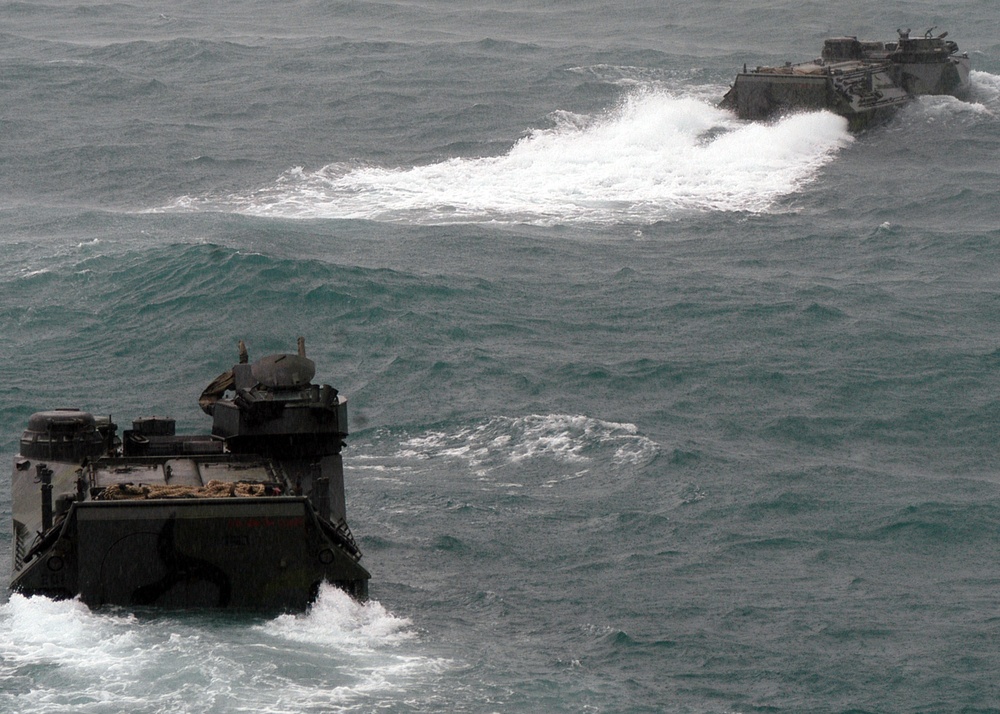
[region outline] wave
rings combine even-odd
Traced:
[[[553,113],[553,128],[531,131],[501,157],[457,158],[422,166],[394,168],[337,163],[312,171],[299,167],[288,171],[273,183],[249,194],[217,197],[182,196],[164,210],[237,212],[250,215],[298,219],[329,218],[431,224],[482,222],[535,224],[649,222],[669,220],[684,212],[766,212],[817,177],[821,169],[852,141],[844,120],[826,112],[793,115],[771,124],[747,124],[699,97],[679,97],[664,91],[648,89],[634,91],[617,108],[595,117]]]

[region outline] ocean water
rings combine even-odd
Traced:
[[[346,453],[348,517],[373,577],[366,605],[326,589],[310,612],[267,618],[228,614],[103,611],[0,591],[0,711],[9,712],[911,712],[1000,711],[1000,457],[1000,50],[993,1],[682,3],[300,0],[274,3],[0,2],[0,460],[0,520],[10,521],[9,466],[28,415],[40,409],[74,405],[118,420],[169,413],[186,433],[208,429],[196,401],[203,386],[234,361],[239,338],[254,357],[306,344],[320,377],[350,398],[352,433]],[[974,63],[970,99],[921,98],[884,126],[856,136],[828,113],[798,114],[767,125],[741,122],[715,106],[740,66],[813,58],[827,35],[893,38],[897,27],[948,31]],[[11,532],[0,528],[0,587],[9,583]]]

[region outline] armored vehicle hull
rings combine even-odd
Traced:
[[[138,418],[120,439],[110,417],[100,418],[78,410],[41,411],[31,417],[14,464],[12,483],[14,554],[11,589],[17,592],[61,598],[77,597],[94,609],[106,605],[289,611],[306,609],[325,580],[364,600],[370,574],[358,563],[361,554],[346,523],[341,450],[347,431],[346,399],[329,386],[310,384],[315,369],[300,340],[299,355],[272,355],[249,365],[241,342],[241,361],[207,387],[200,402],[214,420],[212,435],[177,436],[171,418]]]
[[[919,95],[939,94],[964,97],[970,89],[970,63],[967,54],[958,54],[958,45],[945,39],[947,32],[934,37],[930,30],[921,38],[909,38],[909,31],[900,31],[897,42],[858,41],[854,36],[827,39],[821,57],[813,61],[774,67],[761,66],[739,73],[720,105],[735,112],[741,119],[760,120],[799,110],[828,110],[845,117],[853,131],[861,130],[890,116],[900,107]]]

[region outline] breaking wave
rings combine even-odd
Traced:
[[[431,224],[482,222],[550,224],[580,222],[597,224],[669,220],[682,212],[768,212],[782,199],[816,178],[821,168],[852,140],[844,120],[826,112],[794,115],[771,124],[739,122],[733,115],[700,98],[674,96],[665,92],[648,89],[634,91],[617,109],[594,117],[554,113],[552,128],[531,131],[501,157],[456,158],[424,166],[393,168],[337,163],[314,170],[294,167],[271,184],[249,194],[221,198],[182,196],[165,210],[221,211],[293,219],[331,218]]]

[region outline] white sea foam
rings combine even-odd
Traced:
[[[973,119],[983,117],[987,118],[995,116],[995,111],[985,104],[977,101],[966,101],[947,95],[921,96],[918,103],[920,115],[929,120],[945,121],[951,118],[967,116]]]
[[[286,614],[257,627],[262,632],[290,640],[339,649],[356,654],[359,649],[372,650],[398,644],[413,637],[412,624],[408,619],[394,616],[375,600],[362,603],[355,602],[345,592],[324,583],[317,601],[306,613],[297,615]]]
[[[972,87],[970,100],[995,113],[1000,110],[1000,76],[979,70],[972,70],[970,75]]]
[[[341,710],[346,707],[370,709],[450,667],[449,662],[420,654],[410,621],[390,614],[377,601],[359,604],[335,588],[325,585],[316,604],[306,614],[281,616],[260,624],[199,616],[180,618],[165,615],[140,618],[125,613],[93,612],[77,601],[54,601],[41,597],[26,598],[15,593],[0,611],[0,711],[35,712],[209,712],[218,711],[291,712]]]
[[[0,658],[5,662],[17,662],[23,664],[58,662],[76,668],[98,668],[103,670],[114,664],[115,654],[133,647],[135,639],[134,620],[131,616],[117,617],[97,617],[84,605],[77,601],[55,601],[42,597],[27,597],[12,593],[9,602],[0,607]]]
[[[969,123],[977,123],[981,121],[995,122],[1000,113],[1000,76],[981,71],[973,70],[970,75],[971,89],[968,96],[961,99],[948,95],[926,95],[918,97],[917,101],[910,105],[905,110],[910,117],[919,121],[940,122],[959,121]]]
[[[176,210],[218,210],[287,218],[334,218],[425,223],[486,222],[553,224],[571,222],[654,222],[692,211],[764,212],[817,177],[819,170],[852,140],[843,119],[824,112],[796,115],[772,124],[744,123],[700,97],[677,97],[662,90],[636,90],[616,109],[595,117],[553,113],[553,128],[532,131],[501,157],[456,158],[430,165],[402,168],[331,164],[317,170],[290,169],[273,184],[248,195],[214,199],[183,196],[171,207]]]
[[[459,459],[468,461],[471,468],[484,469],[500,467],[534,458],[548,458],[564,464],[586,467],[602,455],[610,453],[612,464],[633,465],[645,463],[652,459],[658,451],[657,443],[639,434],[634,424],[609,422],[580,415],[549,414],[518,417],[494,417],[476,425],[451,431],[429,431],[402,441],[399,457],[425,459],[436,458]]]

